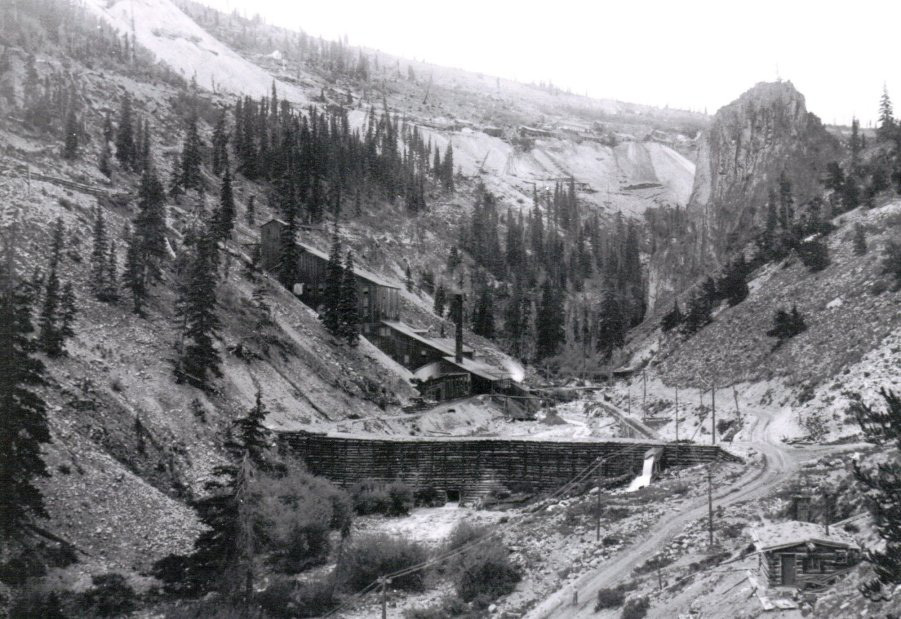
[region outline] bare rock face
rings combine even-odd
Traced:
[[[763,225],[766,214],[767,193],[771,189],[777,190],[778,179],[783,170],[791,181],[796,204],[801,205],[821,191],[821,180],[827,164],[840,158],[840,145],[824,128],[818,117],[807,111],[804,98],[790,82],[759,83],[736,100],[718,111],[700,146],[693,190],[688,206],[690,212],[699,217],[701,250],[709,253],[717,262],[749,240],[757,227]]]
[[[778,191],[779,176],[784,172],[791,182],[797,212],[802,212],[804,203],[822,191],[821,181],[828,163],[841,159],[841,148],[837,140],[827,132],[818,117],[807,111],[804,98],[789,81],[758,84],[718,111],[702,138],[699,148],[693,189],[686,209],[688,224],[682,234],[658,245],[650,263],[650,306],[668,305],[674,295],[683,291],[699,277],[721,265],[736,251],[755,236],[765,223],[767,195],[770,189]]]

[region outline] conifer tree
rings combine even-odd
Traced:
[[[220,358],[214,342],[218,334],[220,323],[216,311],[216,290],[218,283],[216,268],[216,249],[214,232],[207,227],[194,241],[187,264],[187,280],[180,291],[179,308],[183,325],[182,340],[176,362],[175,375],[178,382],[186,382],[198,388],[207,388],[212,377],[221,377]]]
[[[131,295],[133,312],[139,315],[143,315],[143,304],[146,297],[146,278],[145,255],[142,249],[141,239],[126,227],[126,258],[123,276],[123,285],[130,291]]]
[[[168,190],[169,194],[172,198],[176,198],[184,193],[182,179],[182,165],[180,156],[176,153],[173,159],[173,163],[169,181],[169,185]]]
[[[281,238],[278,267],[278,278],[282,285],[291,290],[298,279],[298,262],[300,255],[296,240],[298,230],[295,213],[293,208],[286,213],[286,223],[281,232]]]
[[[73,108],[70,109],[67,115],[65,125],[65,133],[63,154],[64,158],[70,160],[74,159],[78,156],[79,142],[79,132],[80,130],[77,117]]]
[[[880,99],[878,125],[877,134],[880,140],[887,141],[894,139],[895,135],[895,120],[893,114],[893,106],[887,90],[887,87],[884,83],[883,92]]]
[[[333,235],[331,251],[325,273],[325,285],[321,302],[322,309],[319,317],[327,330],[334,335],[340,335],[341,316],[339,307],[344,276],[344,271],[341,261],[341,245],[337,233]]]
[[[62,343],[74,336],[74,328],[77,312],[76,298],[71,282],[66,282],[63,287],[60,299],[60,312],[59,335]]]
[[[116,147],[116,157],[123,169],[128,169],[133,166],[136,158],[132,114],[131,100],[130,96],[127,92],[120,107],[119,120],[116,135],[115,143]]]
[[[705,290],[695,291],[688,305],[687,312],[682,327],[682,332],[690,335],[698,331],[712,321],[711,314],[713,307],[713,300]]]
[[[854,461],[854,475],[863,487],[874,518],[875,528],[885,545],[879,550],[868,549],[865,560],[872,565],[875,577],[861,584],[859,589],[863,595],[872,601],[880,602],[890,598],[892,589],[901,583],[901,466],[896,459],[891,458],[872,464],[866,462],[866,456],[863,461]],[[880,395],[885,403],[885,408],[881,411],[867,405],[859,398],[852,403],[850,412],[855,415],[867,441],[881,446],[892,445],[896,451],[901,449],[901,396],[885,388],[880,388]]]
[[[219,176],[227,169],[228,163],[228,153],[227,148],[229,138],[226,127],[226,111],[222,110],[215,127],[212,140],[211,168],[214,175]]]
[[[356,280],[354,272],[353,258],[351,252],[347,252],[342,278],[338,306],[338,311],[340,318],[340,324],[339,335],[345,339],[352,347],[358,345],[360,317]]]
[[[224,241],[230,238],[233,230],[236,213],[230,172],[226,167],[221,185],[219,206],[216,213],[215,221],[219,240]]]
[[[62,342],[58,326],[58,315],[60,299],[60,285],[55,266],[52,266],[48,274],[44,294],[44,298],[39,317],[39,339],[42,350],[51,357],[59,356],[62,352]]]
[[[106,281],[108,262],[108,243],[105,222],[101,211],[98,207],[95,212],[95,220],[93,228],[91,261],[91,287],[95,297],[101,300],[106,289]]]
[[[620,302],[613,288],[608,286],[604,294],[602,301],[599,320],[599,350],[609,357],[615,349],[619,348],[623,345],[628,327]]]
[[[855,255],[863,255],[867,253],[868,247],[867,249],[866,234],[864,228],[859,222],[855,224],[854,228],[853,247]]]
[[[443,284],[439,284],[435,292],[433,310],[436,315],[440,317],[444,316],[445,309],[447,305],[447,300],[446,291]]]
[[[807,326],[802,316],[794,304],[789,312],[780,308],[775,314],[773,320],[773,328],[767,332],[768,336],[777,338],[777,342],[774,348],[778,348],[786,340],[806,330]]]
[[[239,450],[236,455],[243,456],[245,452],[256,467],[264,469],[270,465],[267,456],[267,452],[270,446],[271,433],[264,423],[265,417],[269,414],[262,401],[262,394],[261,389],[257,387],[254,406],[249,410],[245,416],[238,419],[234,422],[237,443],[231,445],[232,451]]]
[[[661,325],[662,332],[668,332],[677,327],[683,322],[684,318],[677,301],[674,301],[673,309],[662,318]]]
[[[111,161],[111,151],[108,143],[105,141],[101,148],[100,157],[98,163],[98,168],[102,174],[103,174],[108,178],[110,178],[112,174]]]
[[[139,275],[146,280],[141,282],[140,288],[143,294],[147,286],[146,278],[160,279],[162,265],[167,255],[167,247],[165,235],[166,228],[165,197],[165,190],[156,173],[154,166],[150,164],[145,169],[142,175],[138,195],[138,212],[134,220],[133,243],[137,252],[133,266],[140,264],[140,268],[132,271],[132,275]],[[133,293],[136,288],[131,288]]]
[[[47,516],[40,490],[34,483],[36,478],[49,476],[41,454],[41,445],[49,443],[51,439],[47,423],[45,403],[35,389],[43,383],[43,364],[33,356],[35,345],[31,338],[32,331],[30,297],[27,285],[19,280],[14,270],[14,231],[8,228],[4,235],[3,259],[0,265],[0,539],[9,540],[20,536],[23,529],[37,517]]]
[[[445,190],[450,191],[454,191],[454,169],[453,150],[452,143],[448,142],[444,157],[443,165],[442,184]]]
[[[860,154],[864,147],[864,144],[859,129],[859,120],[856,118],[852,118],[852,123],[851,127],[852,131],[849,141],[849,149],[851,153],[851,173],[858,174],[860,163]]]
[[[202,155],[202,144],[199,136],[197,124],[198,120],[196,114],[192,113],[187,120],[187,127],[181,155],[181,164],[180,184],[183,191],[195,190],[203,194],[203,181],[201,173]]]
[[[547,358],[555,355],[564,339],[564,319],[561,295],[553,287],[549,279],[543,284],[541,302],[536,319],[537,329],[536,355],[539,360]]]
[[[473,332],[486,338],[493,338],[495,332],[493,298],[490,287],[483,284],[473,316]]]

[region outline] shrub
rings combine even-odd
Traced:
[[[619,587],[617,588],[603,588],[598,591],[597,601],[595,607],[595,613],[605,609],[621,607],[625,600],[625,591]]]
[[[816,272],[825,269],[830,263],[828,248],[824,242],[820,240],[813,240],[801,243],[798,247],[798,254],[803,264],[811,271]]]
[[[897,240],[890,240],[885,244],[882,265],[883,273],[893,276],[896,282],[896,287],[901,286],[901,241]]]
[[[462,547],[477,539],[482,538],[490,533],[490,528],[484,525],[472,524],[466,521],[461,521],[453,529],[447,539],[445,551],[451,551]]]
[[[645,617],[650,606],[650,603],[647,597],[641,596],[643,597],[633,598],[627,601],[624,607],[621,615],[621,619],[642,619]]]
[[[463,553],[456,565],[455,590],[461,599],[468,602],[480,598],[494,599],[500,596],[510,593],[521,579],[521,571],[510,559],[508,549],[500,541],[487,541],[470,551]]]
[[[805,321],[795,305],[790,311],[779,309],[774,316],[773,321],[773,328],[767,332],[767,335],[778,338],[777,347],[787,340],[801,333],[807,329]]]
[[[56,592],[29,588],[16,597],[9,609],[9,619],[28,619],[32,618],[51,619],[62,619],[66,616],[62,610],[60,599]]]
[[[335,608],[338,604],[334,595],[334,583],[327,579],[315,580],[301,583],[291,579],[280,579],[271,584],[267,589],[255,595],[255,601],[266,614],[273,617],[283,617],[287,619],[297,617],[319,617]]]
[[[429,607],[412,609],[405,613],[405,619],[443,619],[447,617],[475,618],[483,615],[479,613],[472,613],[468,605],[458,597],[454,596],[448,596],[433,606]]]
[[[344,537],[349,533],[352,521],[351,499],[348,495],[328,481],[296,468],[289,468],[283,475],[275,476],[259,475],[254,482],[252,490],[256,507],[256,529],[262,532],[260,548],[263,552],[272,552],[274,558],[284,570],[295,572],[323,562],[327,557],[330,550],[329,530],[339,530]]]
[[[357,514],[362,515],[381,513],[386,513],[390,504],[390,499],[386,489],[382,483],[375,480],[364,480],[353,485],[350,491],[354,510]]]
[[[337,570],[345,584],[351,589],[356,591],[367,586],[380,577],[423,562],[429,557],[426,547],[418,543],[381,534],[359,537],[344,549]],[[418,591],[424,588],[424,571],[420,570],[393,580],[391,585],[399,589]]]
[[[408,485],[402,482],[394,482],[387,486],[387,491],[390,501],[387,513],[390,516],[407,516],[414,506],[414,494],[412,488]]]
[[[135,592],[127,583],[122,574],[110,573],[92,577],[92,588],[79,595],[78,604],[95,616],[108,617],[124,615],[134,611],[137,606]]]

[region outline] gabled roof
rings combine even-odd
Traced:
[[[751,535],[754,540],[755,548],[759,551],[769,551],[801,544],[812,543],[847,548],[859,549],[859,546],[851,536],[844,531],[831,525],[827,536],[825,525],[806,522],[794,521],[783,522],[766,524],[751,529]]]
[[[387,288],[399,289],[399,286],[389,282],[382,277],[355,264],[354,267],[354,274],[376,285]],[[330,259],[327,253],[307,244],[300,242],[295,243],[305,252],[315,256],[327,262]],[[262,227],[268,226],[273,223],[277,223],[282,226],[287,226],[286,222],[274,217],[262,225]]]
[[[443,357],[445,361],[470,373],[490,381],[498,381],[511,378],[508,374],[492,366],[470,359],[464,357],[461,362],[457,362],[454,356]]]
[[[401,321],[383,320],[382,323],[392,329],[433,349],[444,355],[455,355],[455,348],[452,340],[437,338],[432,338],[422,335],[420,331]],[[472,353],[473,349],[464,344],[463,349],[463,353]]]

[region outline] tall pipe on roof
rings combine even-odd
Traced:
[[[463,297],[462,293],[458,292],[454,294],[454,319],[456,323],[455,346],[455,361],[462,364],[463,354]]]

